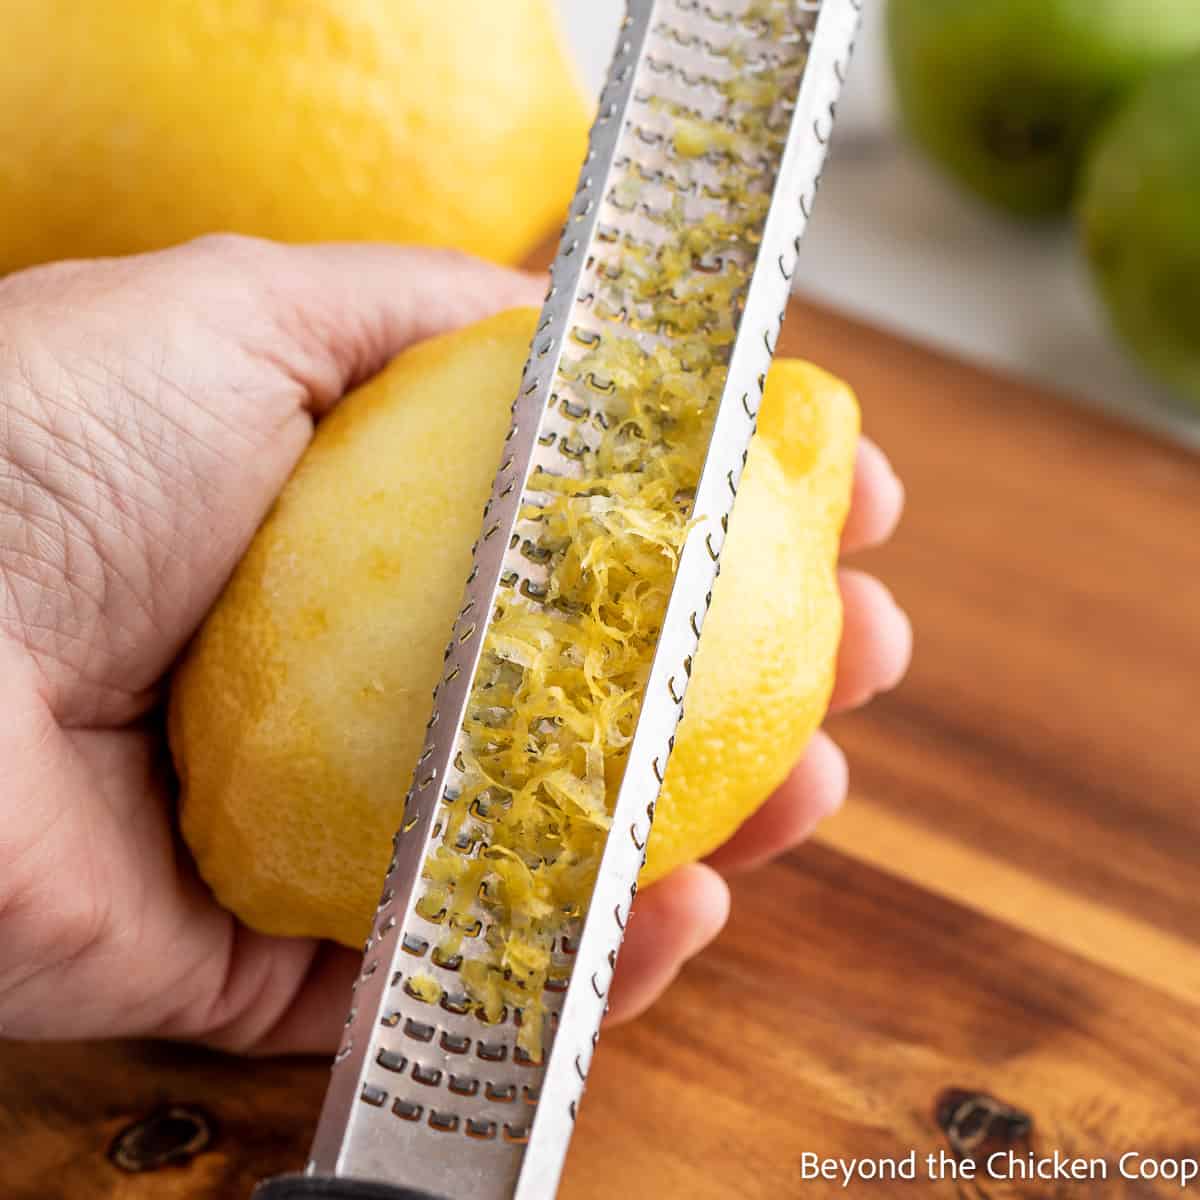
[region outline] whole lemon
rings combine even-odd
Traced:
[[[214,231],[234,231],[288,241],[377,239],[454,246],[495,260],[518,261],[560,221],[572,194],[586,142],[590,108],[575,77],[550,0],[439,0],[435,3],[371,0],[0,0],[5,65],[0,74],[0,272],[42,260],[143,251]]]
[[[1077,208],[1083,248],[1115,329],[1150,370],[1175,389],[1180,400],[1200,410],[1200,59],[1199,55],[1149,79],[1098,135],[1091,151]]]
[[[358,946],[367,932],[442,668],[442,653],[454,620],[537,314],[520,309],[411,348],[326,418],[175,675],[170,704],[170,739],[182,786],[182,831],[216,897],[251,926],[275,934],[321,936]],[[825,713],[842,620],[835,573],[839,536],[849,499],[858,426],[858,408],[848,388],[809,364],[779,360],[771,371],[677,739],[655,818],[643,883],[708,852],[725,840],[787,774]]]

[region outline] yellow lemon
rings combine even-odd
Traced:
[[[457,608],[537,314],[521,309],[429,341],[402,354],[384,372],[345,400],[324,422],[174,677],[170,709],[170,741],[182,784],[182,829],[203,874],[219,899],[255,929],[278,934],[323,936],[357,946],[367,931],[442,668],[442,654]],[[841,616],[835,573],[840,529],[848,506],[858,425],[858,409],[849,388],[808,363],[780,361],[772,368],[672,758],[654,824],[643,883],[708,852],[725,840],[786,775],[824,715],[833,679]]]
[[[55,4],[46,0],[0,0],[5,68],[0,73],[0,271],[55,258],[116,254],[162,247],[211,231],[232,231],[289,241],[378,239],[453,246],[496,260],[517,262],[560,221],[573,191],[585,145],[590,112],[558,28],[552,0],[117,0]]]

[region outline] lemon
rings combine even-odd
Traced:
[[[121,0],[64,4],[35,0],[0,0],[5,66],[0,75],[0,272],[49,259],[128,253],[174,244],[206,232],[231,231],[289,241],[376,239],[451,246],[501,261],[518,261],[560,221],[573,191],[586,143],[590,112],[557,27],[552,0],[440,0],[436,3],[375,0]]]
[[[176,672],[170,702],[170,738],[182,786],[182,831],[216,897],[255,929],[277,934],[321,936],[358,946],[367,932],[442,667],[442,653],[459,604],[484,501],[489,492],[537,314],[520,309],[414,347],[341,404],[325,421]],[[849,388],[810,364],[779,360],[772,369],[688,694],[688,700],[653,827],[643,883],[705,854],[725,840],[786,775],[825,714],[842,621],[835,572],[840,530],[848,506],[858,425],[858,409]]]

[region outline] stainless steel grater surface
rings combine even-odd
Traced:
[[[630,0],[521,386],[430,723],[314,1143],[307,1176],[398,1184],[449,1200],[545,1200],[554,1196],[603,1012],[729,519],[833,119],[862,0]],[[480,746],[514,714],[473,691],[506,679],[493,628],[499,611],[561,607],[546,505],[586,504],[587,520],[622,520],[620,494],[590,485],[596,457],[621,441],[637,391],[682,395],[694,454],[694,484],[673,497],[684,534],[648,677],[624,719],[632,730],[589,905],[572,915],[541,974],[545,1052],[538,1058],[530,1005],[480,997],[479,980],[496,971],[497,903],[485,879],[477,899],[447,915],[448,887],[430,880],[431,864],[491,854],[496,804],[512,804],[511,788],[481,787]],[[575,755],[577,778],[561,780],[563,809],[586,814],[599,785],[591,756]],[[548,719],[527,735],[531,754],[554,761],[556,724]],[[667,455],[682,408],[659,419]],[[567,502],[554,489],[574,479],[584,481]],[[687,389],[712,397],[691,403]]]

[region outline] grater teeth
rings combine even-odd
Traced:
[[[861,0],[630,0],[516,402],[513,417],[420,756],[313,1147],[309,1173],[406,1183],[454,1200],[544,1200],[554,1193],[601,1021],[712,586],[820,166]],[[496,810],[513,801],[514,781],[487,771],[489,747],[507,738],[515,704],[491,700],[525,678],[498,665],[496,634],[507,611],[544,611],[563,601],[561,542],[547,535],[554,505],[570,507],[571,480],[590,490],[598,459],[627,415],[631,387],[612,363],[632,353],[662,387],[669,371],[680,408],[644,424],[689,463],[674,503],[679,517],[671,581],[649,634],[654,656],[633,689],[636,720],[602,811],[591,815],[591,901],[566,921],[521,990],[519,977],[496,967],[497,932],[508,917],[500,889],[489,889],[485,858],[498,852]],[[551,727],[537,746],[551,755],[558,735]],[[681,413],[695,436],[682,437]]]

